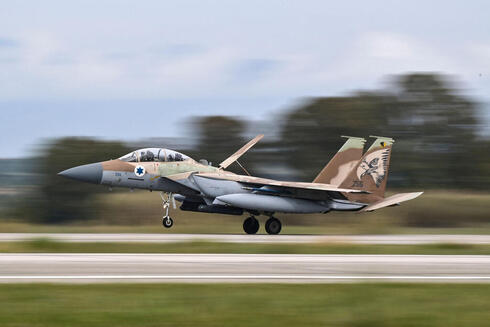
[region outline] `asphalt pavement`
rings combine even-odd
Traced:
[[[0,242],[6,242],[39,239],[49,239],[62,242],[120,242],[165,243],[200,241],[208,241],[238,243],[304,243],[331,242],[361,244],[419,244],[448,243],[471,244],[490,244],[490,235],[466,235],[462,234],[454,235],[445,234],[377,235],[287,235],[283,234],[277,235],[266,235],[262,234],[258,235],[234,234],[173,234],[169,233],[153,234],[148,234],[128,233],[124,234],[78,233],[0,233]]]
[[[490,282],[490,256],[482,255],[301,255],[267,254],[52,254],[0,254],[0,282],[5,283],[32,282],[64,282],[68,283],[91,282],[299,282],[303,283],[312,282],[402,281],[413,282]]]

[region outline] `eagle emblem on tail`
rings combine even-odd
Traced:
[[[386,175],[388,166],[389,149],[382,149],[373,152],[365,157],[362,161],[357,170],[357,176],[360,180],[367,175],[372,177],[377,187],[379,187],[383,181]]]

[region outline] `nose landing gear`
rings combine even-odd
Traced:
[[[168,216],[166,217],[164,217],[162,221],[162,225],[166,228],[171,228],[173,225],[173,219]]]
[[[166,228],[171,228],[173,225],[173,220],[169,215],[169,211],[170,203],[172,200],[174,210],[176,206],[173,197],[172,193],[168,193],[160,192],[161,197],[163,202],[164,215],[162,221],[162,225]]]

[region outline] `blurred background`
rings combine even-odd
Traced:
[[[157,193],[113,189],[73,182],[57,176],[57,172],[73,166],[120,157],[135,148],[156,146],[179,150],[198,160],[203,158],[217,164],[258,133],[264,133],[266,137],[243,158],[243,165],[254,175],[287,180],[311,181],[344,142],[340,135],[360,136],[379,135],[395,138],[388,185],[388,190],[426,191],[422,197],[398,207],[367,214],[285,215],[285,232],[326,233],[378,233],[445,230],[490,232],[490,41],[488,17],[490,3],[481,0],[468,3],[385,1],[299,2],[273,1],[213,1],[145,2],[144,6],[129,1],[37,2],[0,3],[0,116],[0,231],[161,231],[161,201]],[[241,218],[184,212],[172,211],[176,224],[170,232],[241,232]]]

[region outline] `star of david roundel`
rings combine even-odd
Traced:
[[[145,175],[145,168],[142,166],[140,165],[135,167],[134,172],[136,176],[141,177]]]

